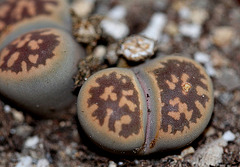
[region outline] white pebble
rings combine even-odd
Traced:
[[[72,153],[72,147],[71,146],[67,146],[65,149],[65,151],[67,155],[71,155]]]
[[[190,17],[191,13],[192,12],[188,9],[190,8],[185,7],[181,8],[178,12],[179,16],[184,19],[188,19]]]
[[[38,167],[49,167],[49,163],[47,159],[42,159],[38,160],[36,167],[37,166]]]
[[[32,167],[32,158],[29,156],[24,156],[26,157],[21,157],[20,160],[16,165],[16,167]]]
[[[210,56],[208,54],[201,52],[197,52],[194,54],[194,58],[197,62],[202,63],[204,64],[207,74],[211,76],[216,76],[216,71],[213,66],[212,61],[211,63]]]
[[[195,153],[195,149],[191,146],[188,147],[181,151],[181,157],[185,157],[191,154]]]
[[[201,26],[197,24],[181,24],[179,28],[180,33],[185,36],[188,37],[193,38],[191,39],[195,39],[199,38],[199,37],[201,33]]]
[[[93,53],[94,57],[102,63],[104,61],[104,57],[105,57],[107,51],[106,47],[102,45],[98,45],[94,50]]]
[[[194,58],[197,62],[202,63],[206,63],[210,61],[210,56],[208,54],[201,52],[197,52],[194,54]]]
[[[197,149],[190,161],[191,162],[193,166],[218,166],[222,161],[222,157],[224,150],[223,152],[223,147],[227,146],[227,142],[221,138],[213,140],[209,143],[204,144],[202,148]]]
[[[14,119],[19,122],[23,122],[24,120],[24,116],[22,112],[15,110],[14,109],[12,113],[14,118]]]
[[[120,5],[119,5],[117,6],[116,6],[113,8],[108,12],[107,17],[108,17],[115,20],[119,20],[124,19],[127,13],[127,12],[126,8]]]
[[[229,130],[225,132],[222,137],[224,140],[228,142],[229,141],[234,141],[235,137],[235,134],[234,134]]]
[[[134,160],[134,163],[137,165],[140,163],[139,160]]]
[[[4,111],[5,113],[9,113],[11,111],[11,107],[8,105],[4,105]]]
[[[129,30],[128,26],[124,23],[116,20],[110,19],[103,19],[100,24],[101,26],[101,27],[106,34],[111,36],[112,37],[117,40],[121,39],[127,36],[129,32]]]
[[[37,145],[39,142],[39,137],[38,136],[34,136],[29,138],[25,141],[25,147],[28,148],[33,148],[33,149],[37,147]]]
[[[117,167],[117,164],[113,161],[109,161],[109,163],[108,167]]]
[[[112,44],[110,44],[107,49],[107,51],[106,58],[110,65],[111,64],[112,65],[116,63],[118,59],[118,57],[116,53],[116,50],[118,46],[118,44],[114,43]]]
[[[140,34],[145,36],[154,40],[158,40],[160,39],[162,35],[162,31],[164,28],[166,24],[167,20],[166,15],[161,13],[155,13],[151,18],[151,19],[146,29],[141,32]]]
[[[95,0],[76,0],[72,3],[71,7],[74,12],[80,17],[85,17],[89,15],[92,11],[94,7]]]
[[[119,161],[121,162],[118,162],[118,165],[121,166],[123,165],[123,162]]]
[[[210,61],[204,64],[206,69],[207,74],[210,76],[214,77],[218,74],[217,73],[213,66],[211,62]]]
[[[21,125],[16,127],[16,133],[15,131],[16,135],[23,137],[24,138],[28,137],[31,133],[32,133],[33,129],[31,126],[27,125]]]

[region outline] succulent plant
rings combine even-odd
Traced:
[[[145,37],[141,35],[133,35],[129,37],[127,37],[122,41],[120,43],[117,52],[119,55],[123,55],[127,60],[131,61],[135,61],[135,62],[144,60],[153,55],[156,49],[156,41],[155,41],[152,39]]]
[[[7,0],[0,3],[0,50],[17,37],[23,34],[36,29],[43,28],[61,28],[70,31],[71,29],[71,18],[69,12],[68,2],[65,0]]]
[[[212,82],[202,66],[190,59],[182,57],[171,56],[162,59],[158,58],[148,62],[145,64],[131,69],[115,68],[106,69],[96,73],[89,78],[84,84],[80,90],[77,103],[78,115],[80,123],[83,129],[90,138],[101,147],[112,152],[130,154],[149,154],[154,152],[179,148],[191,142],[199,136],[208,124],[213,110],[213,93]]]
[[[60,110],[64,110],[72,104],[76,98],[72,93],[72,89],[74,84],[72,78],[77,70],[77,64],[80,58],[84,56],[82,48],[75,42],[70,34],[60,29],[48,28],[50,29],[40,29],[29,32],[17,38],[0,51],[0,93],[5,97],[24,109],[32,112],[36,114],[45,116],[60,115]]]

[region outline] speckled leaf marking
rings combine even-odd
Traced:
[[[123,54],[126,58],[130,60],[137,61],[142,60],[154,54],[154,47],[155,43],[154,40],[150,39],[147,38],[139,35],[134,35],[136,36],[133,36],[126,38],[124,42],[122,43],[120,49],[119,47],[118,53]]]
[[[165,67],[154,70],[153,72],[158,82],[158,86],[161,91],[160,94],[163,105],[161,112],[162,114],[161,129],[165,132],[169,132],[174,134],[178,131],[183,131],[185,127],[189,127],[189,123],[196,123],[198,118],[201,118],[202,114],[200,110],[197,106],[197,103],[200,103],[205,109],[206,104],[209,99],[206,93],[199,95],[199,92],[197,90],[200,86],[204,90],[208,90],[207,83],[205,76],[200,73],[199,69],[195,67],[192,63],[185,61],[182,62],[177,60],[169,60],[164,63],[162,63]]]
[[[44,65],[46,64],[46,60],[52,58],[54,55],[53,50],[59,45],[58,36],[50,32],[50,29],[45,29],[43,30],[35,31],[31,33],[28,33],[18,38],[1,51],[0,56],[0,71],[10,71],[16,73],[16,74],[23,71],[30,71],[32,67],[36,67],[36,68],[40,65]]]
[[[58,6],[58,1],[56,0],[9,0],[0,4],[0,32],[5,29],[7,25],[14,24],[22,20],[27,18],[31,18],[38,15],[49,15],[52,13],[50,9],[49,11],[49,6],[53,6],[56,8],[57,4]]]
[[[103,126],[104,122],[108,122],[109,131],[116,133],[117,129],[115,127],[116,123],[120,121],[121,125],[121,129],[117,135],[127,138],[134,134],[138,134],[140,129],[140,110],[139,105],[140,105],[138,93],[130,77],[123,75],[116,74],[116,72],[113,72],[108,75],[104,75],[101,77],[96,79],[96,81],[99,85],[98,87],[94,87],[90,89],[89,93],[91,94],[91,98],[88,99],[88,108],[97,103],[97,109],[92,113],[92,117],[97,117],[95,118],[99,121],[99,125]]]

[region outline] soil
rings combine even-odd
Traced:
[[[167,21],[161,39],[158,43],[158,49],[154,56],[170,55],[175,54],[193,58],[193,60],[198,52],[207,54],[210,58],[208,62],[201,62],[211,76],[214,87],[214,95],[215,101],[212,118],[204,133],[197,138],[194,142],[183,148],[176,150],[144,156],[136,156],[132,157],[126,156],[116,155],[106,152],[94,145],[82,131],[77,119],[76,108],[74,107],[68,112],[64,118],[42,119],[25,112],[17,110],[12,105],[0,98],[0,166],[14,166],[20,161],[21,157],[31,156],[32,163],[35,167],[40,159],[46,159],[50,166],[149,166],[202,166],[193,162],[196,152],[205,146],[214,141],[221,138],[225,132],[229,131],[233,134],[235,138],[222,147],[221,157],[217,158],[215,165],[206,160],[205,164],[216,166],[240,166],[240,55],[240,1],[234,0],[183,0],[163,1],[153,0],[146,1],[142,0],[125,1],[115,0],[100,0],[96,2],[93,10],[89,16],[105,10],[107,11],[117,5],[123,5],[127,7],[126,24],[130,28],[129,35],[141,32],[147,25],[153,13],[158,12],[165,14]],[[201,31],[200,35],[196,37],[192,37],[179,31],[179,26],[183,24],[192,24],[197,23],[200,27]],[[96,68],[96,63],[89,63],[95,68],[88,67],[87,76],[104,67],[115,66],[104,61],[99,63],[100,68]],[[96,46],[91,46],[87,53],[91,56],[91,50],[97,46],[102,45],[106,47],[115,42],[114,40],[103,39],[95,43]],[[38,142],[32,147],[26,146],[26,141],[37,139]],[[80,70],[82,78],[86,77],[83,69]],[[83,61],[85,64],[94,59],[89,58]],[[182,151],[188,151],[193,148],[193,150],[184,155]],[[81,85],[75,85],[77,93]],[[193,13],[198,11],[201,13],[196,16]],[[89,49],[88,44],[83,44],[86,49]]]

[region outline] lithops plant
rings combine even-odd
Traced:
[[[72,77],[77,72],[77,64],[80,58],[83,58],[84,54],[82,48],[73,40],[72,36],[63,30],[50,28],[52,29],[39,29],[25,34],[19,37],[5,47],[0,53],[0,94],[19,106],[25,110],[27,110],[39,115],[45,116],[60,115],[61,111],[70,106],[76,99],[72,92],[73,85],[74,85]]]
[[[7,0],[0,3],[0,50],[9,43],[17,37],[27,32],[40,28],[62,28],[69,31],[71,30],[71,18],[69,12],[68,2],[65,0]]]
[[[112,68],[100,71],[89,78],[82,87],[79,93],[78,100],[78,114],[80,123],[83,129],[90,138],[101,147],[111,152],[131,154],[149,154],[154,152],[179,148],[190,143],[200,135],[207,125],[210,119],[213,108],[213,90],[211,81],[209,77],[202,66],[190,59],[182,57],[171,56],[161,59],[157,59],[150,61],[145,64],[132,69]]]

